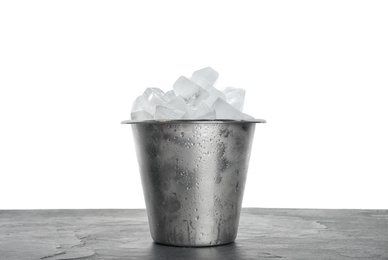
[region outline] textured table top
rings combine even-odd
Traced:
[[[388,259],[388,210],[339,210],[273,209],[246,208],[242,210],[238,235],[235,242],[224,246],[201,248],[184,248],[159,245],[153,242],[150,236],[146,214],[145,210],[122,209],[118,210],[107,209],[101,210],[36,210],[0,211],[0,260],[45,259],[49,260],[64,259],[221,259],[374,259]]]

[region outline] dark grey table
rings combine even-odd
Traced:
[[[110,209],[98,210],[38,210],[0,211],[0,260],[44,259],[50,260],[59,259],[224,259],[384,259],[388,259],[388,210],[330,210],[274,209],[244,208],[242,211],[238,236],[235,242],[224,246],[201,248],[182,248],[159,245],[153,242],[150,236],[145,210],[114,210]]]

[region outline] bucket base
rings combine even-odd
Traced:
[[[208,247],[214,247],[227,245],[235,242],[233,241],[235,240],[227,242],[221,243],[213,243],[193,245],[181,244],[176,244],[166,243],[154,241],[156,244],[164,246],[179,247],[195,248]]]

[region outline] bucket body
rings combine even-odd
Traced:
[[[177,246],[212,246],[226,244],[233,242],[237,235],[240,213],[256,122],[223,120],[209,121],[182,120],[183,121],[155,121],[133,122],[132,126],[150,229],[151,235],[154,241],[161,244]]]

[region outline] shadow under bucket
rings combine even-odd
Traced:
[[[167,245],[196,247],[221,245],[233,242],[236,238],[251,149],[256,123],[265,123],[265,120],[238,121],[232,120],[183,120],[151,121],[123,121],[122,124],[131,124],[133,132],[147,211],[151,236],[155,242]]]

